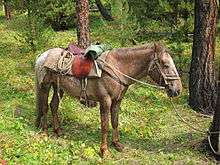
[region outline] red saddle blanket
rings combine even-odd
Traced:
[[[87,76],[90,72],[92,68],[94,63],[93,59],[91,59],[87,57],[84,56],[85,49],[82,49],[73,44],[69,44],[67,50],[71,52],[74,56],[72,63],[71,68],[72,75],[78,78],[83,78]]]

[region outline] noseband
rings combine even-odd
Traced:
[[[165,84],[165,86],[167,86],[171,83],[168,82],[175,80],[180,80],[180,78],[178,74],[165,74],[162,70],[162,68],[159,62],[158,54],[155,51],[154,56],[154,58],[151,62],[148,69],[148,73],[152,71],[153,70],[157,69],[159,71],[160,75],[160,82],[159,82],[161,85],[161,80],[163,80]]]

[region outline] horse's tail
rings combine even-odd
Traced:
[[[41,106],[42,103],[41,102],[40,92],[41,94],[40,90],[41,92],[41,86],[38,82],[38,81],[39,80],[35,80],[35,91],[36,97],[35,95],[36,99],[36,117],[37,115],[35,123],[36,127],[40,127],[41,121],[42,115],[43,117],[43,112]],[[37,75],[36,78],[37,79]]]
[[[42,54],[37,57],[35,65],[35,91],[36,97],[35,95],[36,99],[36,115],[37,115],[35,123],[36,127],[40,127],[41,121],[42,115],[43,117],[42,105],[42,101],[41,97],[42,91],[43,90],[42,87],[42,83],[43,79],[46,74],[46,72],[44,68],[43,69],[43,65],[47,57],[48,53],[49,52],[46,52]]]

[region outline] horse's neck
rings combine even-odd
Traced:
[[[140,79],[146,76],[150,63],[151,62],[153,58],[154,50],[150,48],[143,47],[143,48],[134,49],[130,48],[124,49],[120,49],[116,50],[116,58],[117,68],[123,73],[131,77],[138,79]],[[132,81],[126,80],[130,82]]]

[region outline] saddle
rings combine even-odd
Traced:
[[[58,48],[51,49],[48,53],[51,54],[46,57],[43,67],[51,70],[62,75],[72,76],[75,77],[80,80],[81,86],[80,102],[84,104],[85,105],[96,103],[92,101],[87,99],[86,89],[87,85],[87,79],[90,78],[100,78],[102,73],[102,70],[104,66],[98,59],[99,58],[105,59],[106,56],[101,56],[101,54],[108,50],[102,48],[99,44],[96,48],[95,45],[91,47],[91,46],[86,49],[82,49],[71,43],[70,43],[66,49]],[[46,73],[46,71],[42,72],[42,76],[43,78]],[[52,51],[51,53],[49,52]]]
[[[88,76],[94,64],[94,60],[85,55],[85,49],[82,49],[73,44],[69,44],[67,50],[73,54],[74,56],[71,67],[71,71],[73,76],[77,78],[84,78]]]

